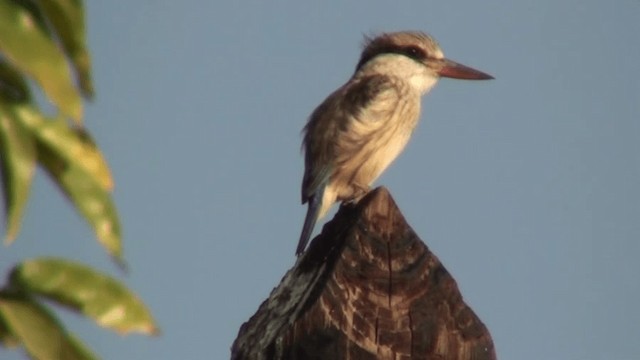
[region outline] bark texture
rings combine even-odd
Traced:
[[[243,324],[232,348],[232,359],[426,359],[496,360],[492,339],[486,327],[464,302],[455,281],[435,256],[410,228],[386,189],[378,188],[370,193],[355,206],[343,206],[333,219],[313,241],[309,247],[248,322]]]

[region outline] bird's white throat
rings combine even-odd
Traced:
[[[439,77],[433,70],[418,62],[405,56],[398,54],[385,54],[376,57],[370,61],[358,71],[358,75],[370,75],[374,74],[383,75],[399,79],[407,83],[413,90],[422,95],[428,92],[437,82]]]

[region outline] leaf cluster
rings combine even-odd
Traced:
[[[38,165],[66,196],[94,230],[99,242],[116,262],[124,266],[120,222],[111,195],[113,180],[105,158],[83,124],[83,103],[94,96],[89,52],[87,47],[83,4],[81,0],[0,0],[0,171],[2,186],[0,190],[5,208],[5,244],[10,244],[18,236],[36,169]],[[80,264],[60,259],[42,258],[23,262],[12,269],[6,285],[0,289],[0,343],[7,345],[22,345],[31,357],[39,359],[87,359],[95,357],[87,348],[65,329],[42,300],[64,305],[94,320],[102,326],[124,333],[135,331],[151,334],[156,332],[156,327],[144,305],[118,281]],[[50,114],[43,110],[45,99],[56,109]]]
[[[6,346],[24,345],[25,350],[35,359],[93,359],[97,358],[90,350],[61,324],[42,299],[66,307],[91,319],[101,326],[123,334],[134,332],[146,334],[157,334],[158,330],[149,311],[138,297],[115,279],[76,262],[54,258],[40,258],[22,262],[11,270],[8,283],[0,292],[0,341]]]

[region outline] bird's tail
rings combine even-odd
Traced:
[[[308,208],[304,223],[296,251],[296,255],[299,256],[305,249],[318,218],[321,207],[323,196],[323,191],[320,191],[315,194],[311,196],[308,202]]]

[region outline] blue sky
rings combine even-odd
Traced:
[[[424,100],[422,119],[407,149],[376,183],[388,187],[410,224],[455,277],[466,301],[490,329],[500,359],[623,360],[639,359],[640,245],[640,2],[629,0],[610,2],[587,0],[516,2],[501,0],[484,1],[320,2],[308,5],[292,1],[207,2],[209,1],[95,1],[87,3],[89,40],[93,59],[97,98],[86,108],[86,122],[109,161],[117,184],[114,195],[123,222],[125,251],[131,272],[123,279],[150,307],[164,332],[159,338],[117,336],[63,311],[73,330],[105,359],[225,359],[241,324],[248,319],[295,261],[294,252],[306,208],[299,203],[299,189],[303,168],[299,133],[312,109],[350,76],[357,61],[363,34],[400,30],[421,30],[434,35],[448,57],[496,76],[488,83],[443,79]],[[21,259],[50,254],[78,259],[117,276],[122,276],[98,245],[90,229],[40,171],[28,208],[23,232],[14,245],[1,251],[0,264],[4,270]],[[0,351],[3,358],[21,359],[20,353]]]

